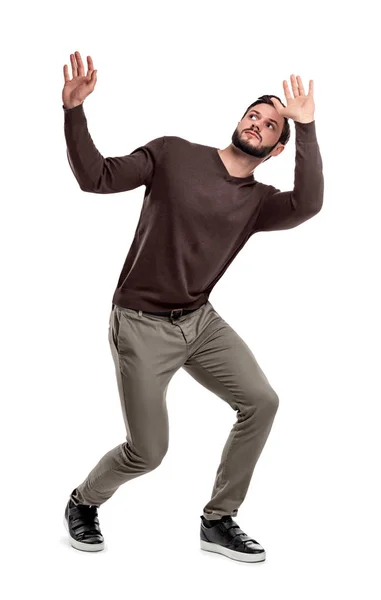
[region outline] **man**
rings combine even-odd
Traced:
[[[96,75],[90,55],[86,76],[80,54],[71,55],[72,79],[64,65],[65,86],[62,93],[68,161],[81,189],[86,192],[107,194],[128,191],[145,184],[145,194],[140,218],[113,297],[109,325],[109,342],[114,362],[126,431],[126,441],[108,452],[71,494],[65,510],[65,521],[73,547],[87,551],[103,550],[104,540],[100,529],[97,508],[111,497],[121,484],[152,470],[160,464],[168,448],[168,418],[166,406],[166,392],[172,376],[181,367],[205,387],[227,402],[238,414],[223,450],[210,501],[204,507],[200,525],[201,549],[223,554],[235,560],[254,562],[266,560],[264,548],[241,530],[234,519],[247,492],[254,468],[269,434],[280,401],[246,343],[219,315],[208,299],[212,289],[250,237],[256,232],[293,228],[317,214],[322,207],[324,187],[321,156],[316,138],[312,79],[306,96],[300,76],[291,75],[292,97],[287,82],[283,82],[287,107],[275,96],[262,96],[248,108],[233,134],[231,144],[223,150],[191,142],[176,136],[158,137],[125,156],[104,158],[97,150],[88,131],[82,102],[94,90]],[[294,190],[285,192],[257,181],[252,174],[258,165],[283,151],[290,135],[288,118],[294,119],[296,132],[296,160]],[[179,507],[173,505],[173,514],[180,515]]]

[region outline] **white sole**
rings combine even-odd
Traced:
[[[207,542],[203,540],[200,540],[200,545],[201,549],[206,551],[213,552],[221,554],[238,561],[247,562],[261,562],[266,559],[266,555],[265,551],[259,553],[253,554],[244,553],[232,550],[222,546],[218,544]]]
[[[91,552],[98,551],[100,551],[104,549],[104,542],[102,542],[98,544],[92,544],[80,542],[71,537],[69,530],[67,521],[65,515],[64,518],[64,525],[68,532],[71,545],[73,547],[79,550]]]

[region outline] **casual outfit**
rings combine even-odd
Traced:
[[[168,448],[168,420],[166,397],[169,382],[178,369],[183,368],[200,383],[229,404],[238,415],[223,450],[210,501],[205,505],[201,519],[201,539],[206,549],[227,550],[258,557],[258,552],[264,552],[257,542],[244,534],[233,520],[247,492],[254,468],[269,434],[278,406],[278,398],[247,344],[217,312],[209,300],[211,291],[248,239],[256,232],[293,228],[317,214],[322,207],[324,186],[321,157],[316,137],[315,123],[295,123],[296,139],[296,158],[294,190],[285,192],[255,180],[254,176],[236,177],[229,174],[216,148],[199,144],[174,136],[156,138],[125,156],[104,158],[95,147],[87,127],[87,121],[82,104],[72,109],[64,109],[64,127],[69,163],[81,189],[86,192],[106,194],[127,191],[145,185],[144,200],[138,224],[112,299],[108,337],[113,358],[126,431],[126,440],[104,455],[85,479],[71,494],[72,507],[86,506],[98,507],[112,496],[121,484],[152,470],[160,464]],[[84,517],[78,539],[87,532]],[[94,543],[102,543],[92,529]],[[208,521],[216,521],[215,527],[207,528]]]

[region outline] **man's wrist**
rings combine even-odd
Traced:
[[[306,120],[295,120],[296,123],[301,123],[305,124],[313,122],[315,120],[313,117],[312,119]]]

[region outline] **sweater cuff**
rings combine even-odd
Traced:
[[[83,102],[75,107],[71,108],[65,108],[64,104],[62,104],[63,112],[64,110],[65,120],[69,119],[73,122],[83,122],[83,119],[86,118],[84,113]]]
[[[316,142],[317,140],[315,122],[315,120],[309,123],[303,123],[295,121],[296,140],[301,143]]]

